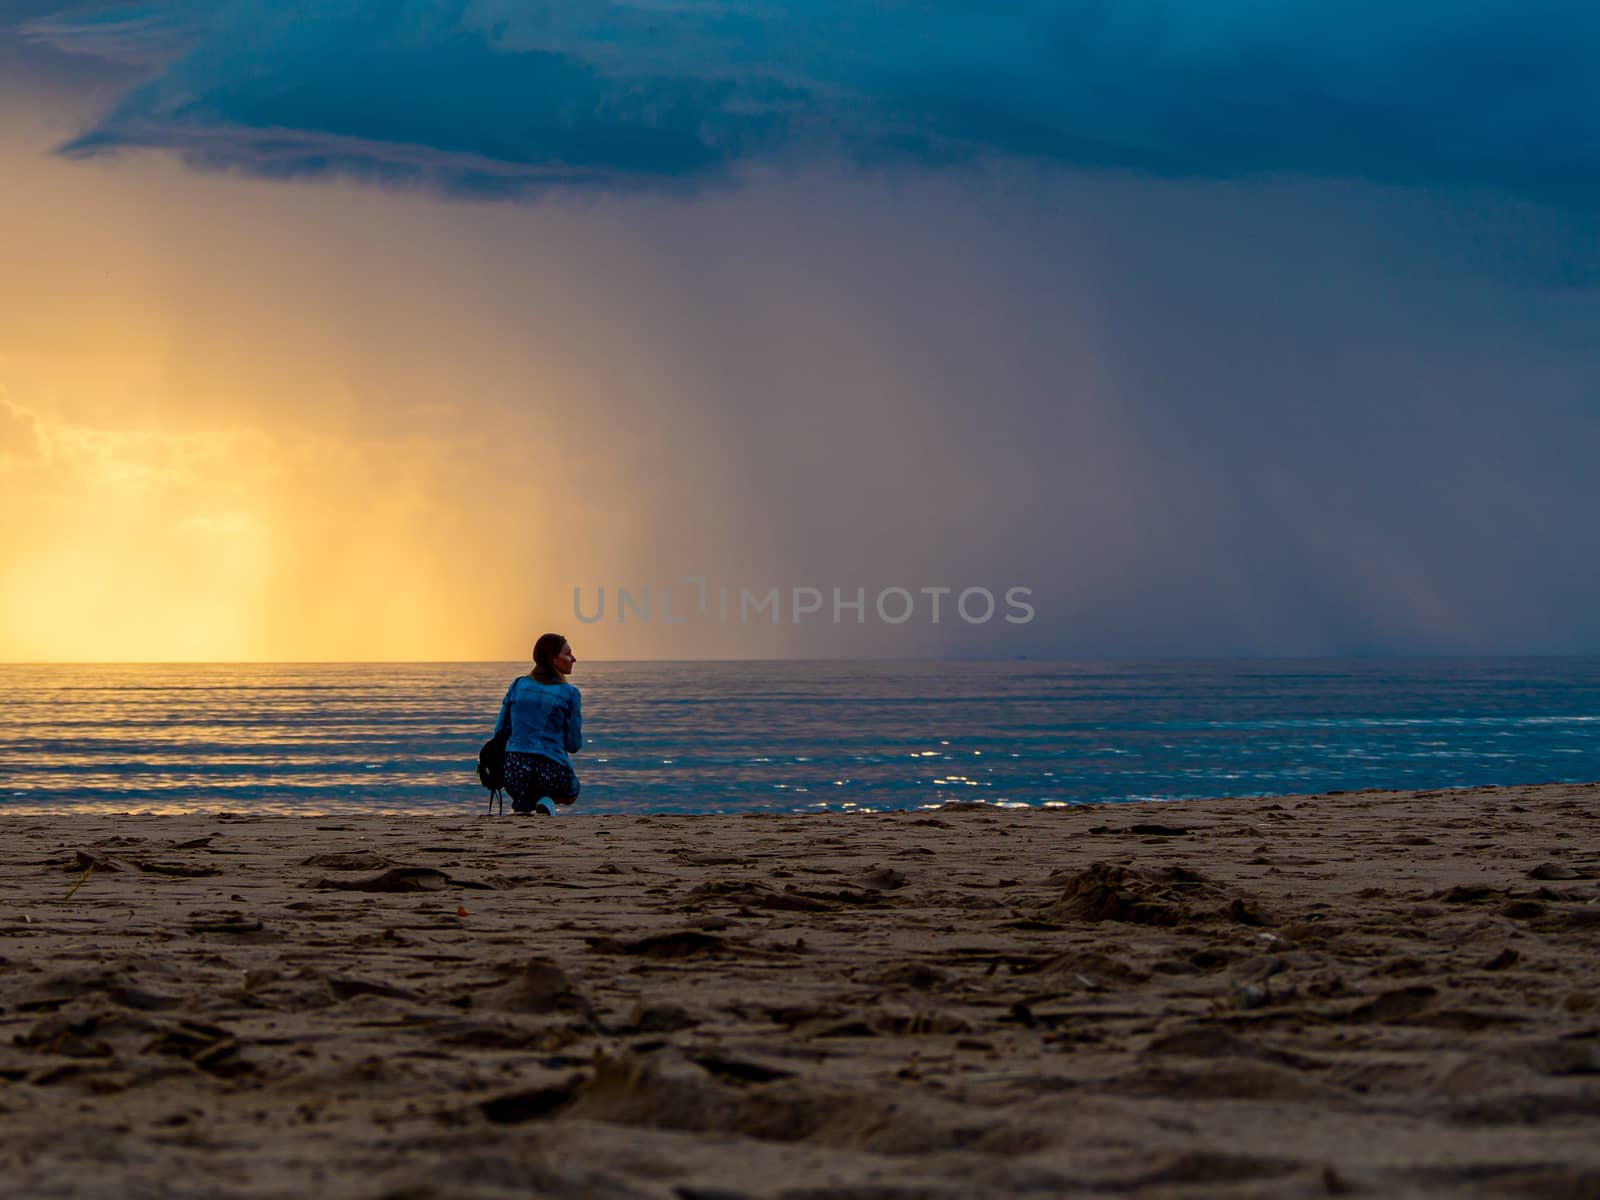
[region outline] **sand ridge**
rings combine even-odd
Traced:
[[[1600,1194],[1600,785],[1017,810],[975,806],[880,814],[516,818],[478,816],[0,816],[0,1192],[14,1196],[649,1197],[676,1200],[903,1200],[987,1196],[1588,1196]]]

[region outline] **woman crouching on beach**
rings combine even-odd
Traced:
[[[538,639],[533,650],[534,667],[529,675],[516,678],[505,695],[495,730],[496,737],[509,728],[504,774],[505,787],[513,801],[513,811],[519,814],[555,815],[554,804],[571,804],[579,797],[580,785],[567,756],[582,749],[581,692],[565,680],[577,660],[564,636],[549,632]]]

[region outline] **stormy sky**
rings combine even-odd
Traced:
[[[149,3],[91,9],[0,2],[0,500],[0,659],[522,658],[537,631],[559,628],[592,658],[1599,653],[1600,345],[1600,18],[1569,4],[805,3]],[[997,597],[995,617],[968,621],[951,607],[966,588]],[[895,587],[911,594],[912,616],[889,621],[875,602]],[[1006,590],[1027,587],[1031,620],[1006,622]],[[741,621],[739,593],[780,601]],[[617,588],[650,600],[617,619]],[[816,588],[820,612],[793,611]]]

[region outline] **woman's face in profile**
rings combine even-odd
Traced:
[[[554,657],[552,661],[555,668],[562,676],[570,674],[575,663],[576,659],[569,643],[563,643],[561,649]]]

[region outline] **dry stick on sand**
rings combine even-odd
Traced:
[[[79,890],[92,874],[97,864],[96,862],[92,861],[84,872],[59,902],[64,903],[72,898],[73,895]]]

